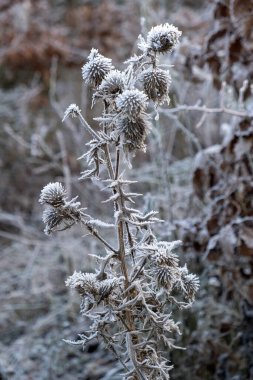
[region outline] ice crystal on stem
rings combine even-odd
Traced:
[[[146,41],[142,36],[139,46],[143,53],[128,60],[126,70],[122,72],[114,69],[110,59],[103,57],[96,49],[92,49],[87,62],[82,69],[82,75],[85,82],[94,88],[93,102],[101,102],[104,108],[101,115],[97,119],[101,128],[96,132],[83,117],[80,110],[74,103],[66,109],[63,120],[70,116],[76,116],[93,138],[87,144],[89,149],[80,158],[86,160],[88,167],[81,175],[82,180],[93,178],[100,181],[110,195],[103,203],[112,203],[113,214],[111,223],[95,218],[87,214],[76,199],[68,200],[66,190],[60,182],[47,184],[41,192],[39,202],[47,207],[43,213],[46,234],[68,228],[77,223],[87,231],[105,247],[106,256],[94,255],[99,263],[95,273],[84,273],[75,271],[66,281],[66,286],[77,291],[82,299],[80,307],[82,315],[89,318],[91,322],[88,332],[79,335],[80,339],[69,343],[85,345],[90,341],[99,338],[113,352],[122,368],[122,378],[126,380],[167,380],[172,367],[168,360],[168,351],[175,347],[171,333],[180,333],[178,323],[173,320],[173,307],[185,308],[191,306],[199,286],[199,281],[196,275],[189,273],[186,266],[180,266],[180,261],[176,252],[182,243],[178,241],[171,242],[159,241],[152,230],[152,224],[160,222],[155,211],[151,210],[145,213],[133,206],[135,197],[141,196],[129,190],[133,181],[127,180],[124,175],[125,163],[121,156],[128,156],[139,149],[146,150],[145,140],[151,125],[148,113],[148,101],[152,100],[156,107],[168,99],[171,79],[169,72],[159,68],[158,54],[172,51],[177,46],[181,33],[174,25],[165,24],[151,28]],[[103,233],[104,228],[111,228],[115,235],[112,245],[107,239],[108,234]]]

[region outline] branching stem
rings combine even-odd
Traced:
[[[108,248],[108,249],[116,254],[118,254],[118,251],[111,246],[104,238],[100,236],[98,232],[91,226],[87,224],[88,223],[82,220],[82,224],[86,227],[91,234],[95,237]]]

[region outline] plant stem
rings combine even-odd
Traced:
[[[81,114],[80,112],[79,114],[79,119],[81,122],[81,123],[84,127],[95,139],[100,140],[100,137],[99,136],[90,126]]]
[[[124,231],[124,225],[122,220],[121,219],[118,223],[118,246],[121,264],[122,271],[124,275],[125,279],[125,287],[128,288],[129,284],[128,273],[126,264],[125,259],[125,252]],[[115,180],[117,180],[119,175],[120,157],[120,151],[121,150],[117,149],[115,171],[115,177],[114,175]],[[122,211],[123,207],[124,204],[121,195],[117,204],[118,210]],[[120,185],[118,185],[118,192],[121,193]]]
[[[91,234],[94,236],[108,248],[108,249],[116,254],[118,254],[118,251],[111,246],[104,238],[100,236],[98,232],[92,227],[87,224],[87,222],[83,221],[82,222]]]

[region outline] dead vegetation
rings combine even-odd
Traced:
[[[173,81],[171,107],[168,114],[161,113],[157,126],[149,137],[150,151],[147,156],[149,164],[142,168],[139,162],[143,156],[135,156],[136,176],[143,177],[143,184],[136,191],[149,190],[143,207],[159,209],[162,218],[169,216],[169,222],[160,227],[159,233],[166,238],[181,238],[184,243],[184,260],[188,261],[190,269],[200,275],[201,289],[193,312],[181,317],[183,334],[178,343],[188,348],[171,357],[175,367],[171,374],[172,380],[224,380],[248,380],[253,378],[252,284],[253,256],[252,154],[253,150],[252,101],[252,13],[252,1],[227,0],[211,2],[200,10],[181,5],[173,14],[156,1],[147,2],[149,7],[155,6],[155,11],[141,10],[151,25],[169,20],[177,25],[187,37],[171,61],[175,66],[171,69]],[[1,274],[1,301],[4,306],[0,326],[1,347],[0,372],[3,379],[57,378],[103,379],[102,373],[96,373],[98,367],[106,373],[114,365],[109,356],[103,357],[98,346],[92,347],[89,354],[71,349],[60,341],[62,335],[67,338],[83,325],[78,316],[78,298],[74,307],[62,284],[76,267],[92,268],[94,264],[87,259],[94,246],[91,242],[85,247],[75,232],[62,241],[44,243],[37,202],[40,189],[53,177],[65,182],[73,192],[81,194],[83,187],[76,182],[81,164],[74,159],[79,153],[73,150],[82,130],[70,123],[67,128],[59,127],[60,120],[51,106],[47,91],[50,86],[52,58],[58,56],[58,67],[54,97],[58,102],[58,94],[63,94],[63,101],[57,104],[62,111],[72,99],[66,92],[77,95],[80,90],[80,79],[76,70],[87,56],[89,49],[94,46],[118,61],[132,53],[128,50],[140,28],[138,15],[129,4],[97,1],[95,5],[85,1],[72,8],[63,2],[55,2],[54,12],[50,12],[51,2],[1,2],[1,25],[4,31],[1,35],[1,103],[0,112],[2,123],[0,135],[1,163]],[[100,198],[94,199],[92,188],[87,185],[85,191],[91,201],[89,206],[100,216]],[[15,14],[26,14],[28,8],[29,22],[13,22]],[[84,108],[89,102],[89,94],[85,90],[79,99]],[[224,80],[227,84],[221,107],[220,96]],[[126,47],[121,44],[122,34],[129,42]],[[230,109],[242,115],[226,113]],[[75,316],[68,311],[75,309]],[[77,254],[73,258],[73,246]]]

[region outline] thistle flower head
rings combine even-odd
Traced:
[[[147,36],[147,48],[155,52],[160,53],[170,52],[178,45],[180,36],[181,36],[182,32],[178,30],[178,28],[173,25],[166,23],[165,24],[156,26],[151,29]]]
[[[164,70],[159,69],[151,70],[147,69],[142,73],[141,78],[141,79],[143,83],[144,91],[147,95],[149,99],[153,100],[153,101],[158,104],[162,104],[167,100],[168,102],[169,98],[168,95],[171,82],[171,78],[169,72]]]
[[[199,278],[195,275],[190,273],[186,274],[184,273],[182,274],[181,275],[181,282],[180,280],[181,287],[184,292],[186,297],[190,302],[194,301],[196,292],[198,291],[200,285],[199,282]]]
[[[102,81],[105,77],[113,68],[111,61],[111,59],[109,59],[98,53],[97,49],[92,49],[90,54],[88,57],[88,61],[82,68],[82,76],[86,83],[87,83],[92,86],[96,87],[101,84]]]
[[[174,268],[170,268],[166,266],[156,266],[152,271],[153,274],[159,287],[163,287],[170,291],[175,283],[178,281],[178,270],[177,272]]]
[[[132,120],[127,117],[123,117],[118,119],[117,124],[117,128],[119,135],[123,136],[123,140],[124,148],[128,151],[132,151],[137,149],[141,149],[145,151],[145,140],[147,133],[149,129],[149,125],[145,117],[141,115],[133,120]]]
[[[63,219],[61,214],[58,209],[50,207],[44,210],[42,219],[45,225],[45,227],[44,231],[46,235],[49,235],[53,230],[53,229],[61,224]]]
[[[39,200],[39,203],[44,204],[48,204],[54,207],[60,207],[64,205],[65,204],[66,196],[66,191],[62,185],[61,183],[57,182],[53,183],[48,184],[42,189]]]
[[[43,221],[46,225],[44,230],[46,234],[50,234],[56,227],[63,223],[63,228],[69,228],[75,223],[79,222],[84,214],[83,213],[84,208],[80,209],[80,202],[76,202],[77,197],[73,198],[72,200],[68,201],[66,195],[66,191],[60,182],[50,183],[43,188],[40,195],[39,202],[42,204],[47,204],[50,206],[43,212]]]
[[[123,115],[130,120],[134,121],[135,120],[139,117],[140,113],[144,112],[147,106],[147,102],[148,98],[147,97],[143,92],[136,89],[132,90],[126,90],[116,98],[116,105],[118,109],[121,113]]]
[[[66,286],[76,289],[82,295],[89,293],[94,295],[98,293],[99,287],[99,282],[97,279],[96,275],[93,273],[87,273],[77,272],[75,271],[72,276],[69,277],[65,282]]]
[[[177,255],[170,252],[169,254],[166,250],[167,249],[159,248],[157,252],[155,254],[153,258],[157,265],[167,265],[168,267],[172,267],[176,268],[178,265],[179,260]]]
[[[111,70],[105,77],[102,81],[97,91],[94,96],[105,96],[114,97],[118,95],[123,92],[124,86],[124,77],[123,73],[118,70]]]
[[[55,230],[56,230],[56,227],[62,226],[62,228],[66,228],[70,227],[76,222],[80,220],[80,212],[76,208],[69,206],[64,206],[62,207],[49,207],[44,210],[42,219],[45,225],[45,227],[44,231],[46,235],[48,235]]]
[[[119,284],[120,280],[121,279],[115,278],[111,278],[113,279],[106,279],[100,282],[99,291],[100,299],[103,300],[103,299],[108,297],[114,288]]]
[[[76,117],[80,115],[81,114],[81,110],[79,108],[76,104],[71,104],[66,110],[64,114],[64,116],[62,120],[63,123],[69,116],[74,117]]]

